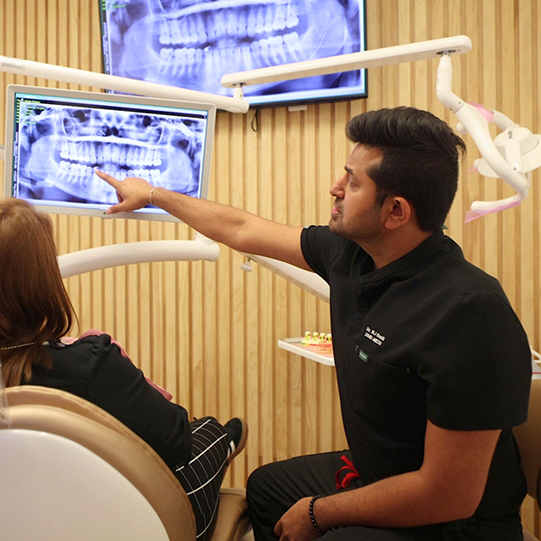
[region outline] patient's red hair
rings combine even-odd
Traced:
[[[58,264],[52,222],[49,216],[36,210],[26,201],[15,199],[0,200],[0,358],[5,386],[15,386],[30,380],[33,366],[37,363],[49,368],[52,360],[42,345],[45,341],[58,340],[70,330],[76,315],[62,280]]]

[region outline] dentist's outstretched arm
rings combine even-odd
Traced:
[[[159,187],[155,187],[142,178],[129,177],[122,181],[95,169],[95,173],[117,191],[119,203],[106,210],[110,214],[136,210],[151,203],[161,208],[209,238],[242,252],[266,256],[286,262],[304,269],[310,270],[303,256],[300,243],[301,228],[277,223],[257,216],[246,211],[211,201],[194,198]]]

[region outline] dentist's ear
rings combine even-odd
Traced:
[[[410,222],[414,215],[414,211],[412,205],[405,198],[398,196],[389,196],[383,204],[383,208],[385,219],[385,227],[390,230],[394,230],[404,226]]]

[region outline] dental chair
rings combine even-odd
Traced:
[[[150,446],[112,416],[85,400],[64,391],[36,386],[9,387],[5,390],[11,427],[0,427],[0,510],[1,538],[6,541],[67,540],[196,541],[195,519],[187,495],[174,475]],[[218,517],[212,541],[239,541],[250,529],[244,489],[222,489]]]
[[[541,389],[541,379],[533,379],[531,387],[528,416],[527,423],[513,429],[520,451],[523,470],[525,474],[527,482],[528,494],[535,500],[538,510],[541,500]],[[538,541],[536,537],[524,529],[524,541]]]

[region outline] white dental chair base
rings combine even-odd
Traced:
[[[2,527],[2,537],[5,541],[66,540],[92,541],[96,540],[167,541],[168,537],[161,521],[152,507],[136,488],[114,468],[98,456],[79,444],[54,434],[24,429],[0,430],[0,443],[2,459],[0,463],[0,476],[3,488],[0,492],[0,523]]]

